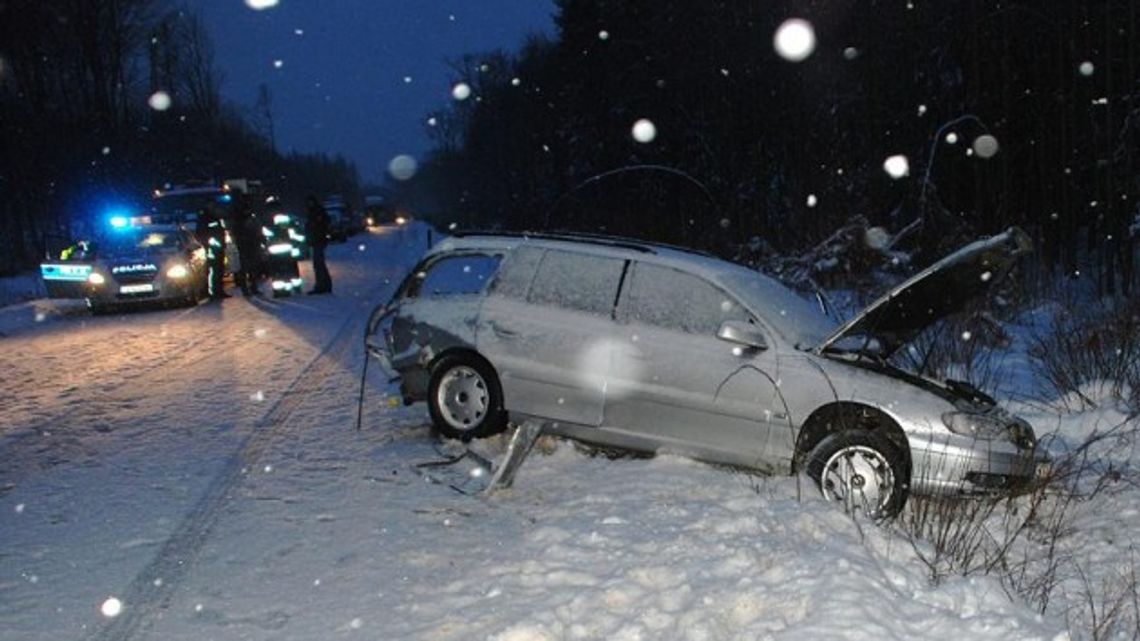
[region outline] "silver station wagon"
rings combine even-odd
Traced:
[[[1031,245],[1023,232],[1013,229],[967,246],[917,274],[838,327],[814,305],[776,281],[747,268],[694,252],[622,239],[571,235],[464,234],[442,241],[427,254],[387,304],[375,310],[368,331],[368,348],[398,380],[405,402],[426,401],[435,428],[446,437],[469,439],[494,434],[511,422],[539,421],[545,431],[592,444],[650,453],[667,452],[772,473],[805,472],[819,484],[824,496],[880,519],[897,513],[910,493],[955,494],[1015,490],[1034,479],[1036,439],[1032,427],[965,382],[929,380],[892,366],[888,358],[932,323],[987,292]]]

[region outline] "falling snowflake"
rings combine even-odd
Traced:
[[[958,135],[954,132],[949,132],[945,138],[945,142],[952,145],[958,143]]]
[[[1079,65],[1078,69],[1080,74],[1086,77],[1089,77],[1093,75],[1095,71],[1095,65],[1090,61],[1084,61]]]
[[[808,21],[798,18],[791,18],[782,23],[774,35],[773,44],[777,54],[789,61],[796,62],[803,61],[813,53],[816,43],[816,38],[814,29]]]
[[[148,105],[156,111],[166,111],[171,107],[172,101],[171,96],[165,91],[159,90],[151,95],[148,100]]]
[[[921,116],[925,115],[927,111],[927,106],[924,104],[920,104],[918,107],[918,115]]]
[[[17,514],[21,514],[25,511],[26,507],[24,503],[20,503],[16,505],[14,509]]]
[[[521,82],[520,78],[516,77],[511,79],[511,85],[516,87],[520,86]]]
[[[603,41],[608,40],[610,36],[609,32],[605,30],[601,30],[598,34],[598,38]]]
[[[632,127],[631,134],[636,141],[642,143],[647,143],[651,142],[656,138],[657,130],[653,122],[648,119],[643,118],[636,121]]]
[[[961,335],[962,340],[967,341],[969,341],[972,337],[972,333],[969,331],[964,331]]]
[[[413,82],[413,78],[410,76],[404,76],[402,81],[406,84],[410,84]]]
[[[806,201],[807,207],[811,208],[816,206],[818,201],[816,196],[813,194],[809,194]]]
[[[362,252],[366,251],[366,246],[363,244],[359,244],[358,246],[358,250]]]
[[[994,136],[988,134],[984,134],[975,139],[972,149],[979,157],[988,159],[997,154],[999,150],[999,146],[998,142]]]
[[[458,101],[463,101],[470,97],[472,91],[470,85],[464,82],[459,82],[453,86],[452,93],[453,98]]]
[[[279,0],[245,0],[246,5],[253,10],[264,10],[272,8],[278,5]]]
[[[279,69],[283,68],[284,64],[284,61],[280,59],[276,59],[273,63],[274,68]]]
[[[884,170],[894,179],[899,179],[909,175],[909,161],[905,155],[898,154],[889,157],[884,161],[883,166]]]
[[[304,34],[304,30],[300,28],[296,28],[293,33],[298,36],[303,36]]]
[[[854,47],[848,47],[844,49],[843,54],[846,60],[855,60],[860,54],[859,50]]]
[[[437,118],[433,117],[429,117],[427,121],[427,125],[431,127],[435,127],[437,124]]]
[[[398,181],[405,181],[411,179],[416,173],[418,166],[417,162],[411,155],[401,154],[393,158],[388,165],[388,169],[391,176]]]
[[[113,597],[109,597],[102,603],[100,610],[103,615],[109,618],[117,617],[122,612],[123,604],[118,598]]]
[[[108,146],[104,146],[101,151],[101,152],[104,156],[109,155],[110,155],[112,149]]]

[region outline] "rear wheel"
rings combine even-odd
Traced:
[[[810,453],[807,468],[808,475],[818,484],[826,500],[842,503],[848,513],[860,512],[874,520],[888,519],[898,514],[906,500],[909,480],[906,457],[892,441],[875,431],[849,430],[831,435],[822,440]]]
[[[501,431],[506,426],[506,414],[502,406],[502,394],[497,375],[486,361],[471,355],[454,355],[443,358],[433,369],[428,392],[429,411],[436,429],[446,437],[464,440],[489,436]]]

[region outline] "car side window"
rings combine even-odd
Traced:
[[[751,321],[750,315],[735,299],[713,284],[697,276],[671,268],[637,262],[634,267],[619,313],[619,319],[628,322],[637,322],[680,332],[715,336],[722,323],[728,320]]]
[[[408,297],[439,297],[480,293],[497,271],[501,257],[481,254],[463,254],[440,258],[415,275],[415,279],[408,291]]]
[[[545,250],[531,247],[518,247],[508,254],[491,287],[491,293],[520,300],[526,300],[528,292],[533,281]]]
[[[530,289],[528,300],[532,303],[550,305],[578,311],[608,316],[612,315],[625,263],[623,260],[549,249],[543,257]]]

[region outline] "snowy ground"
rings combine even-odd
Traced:
[[[934,586],[910,543],[891,529],[860,526],[817,498],[813,487],[794,478],[764,479],[671,457],[614,460],[590,456],[565,443],[547,443],[524,464],[513,488],[486,498],[474,495],[486,481],[475,457],[437,466],[461,447],[431,440],[423,407],[388,407],[383,381],[370,381],[363,430],[354,430],[363,325],[370,307],[387,296],[424,247],[421,234],[385,229],[356,237],[329,251],[336,295],[250,302],[238,297],[218,305],[94,318],[75,305],[38,300],[0,309],[0,364],[5,390],[0,404],[0,640],[98,639],[243,640],[375,639],[537,641],[560,639],[1064,639],[1062,614],[1042,617],[1009,598],[995,578],[950,578]],[[1109,555],[1123,543],[1101,538],[1090,546]],[[501,441],[476,446],[488,458],[501,452]]]

